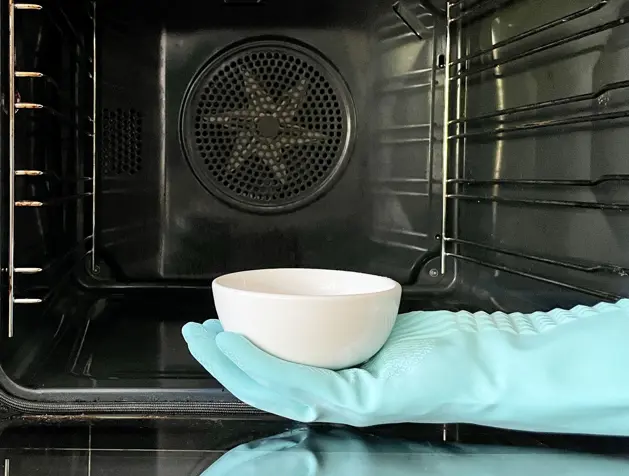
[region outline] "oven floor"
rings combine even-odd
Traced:
[[[220,388],[219,384],[192,358],[181,335],[181,328],[186,322],[193,321],[201,322],[216,315],[211,305],[204,310],[182,305],[178,311],[160,301],[147,302],[143,299],[128,299],[110,299],[97,301],[88,314],[89,318],[82,327],[71,332],[73,338],[64,336],[44,364],[28,374],[20,383],[29,387],[48,388],[54,387],[67,388],[75,387],[110,388]]]

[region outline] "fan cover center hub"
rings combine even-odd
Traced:
[[[274,117],[270,116],[264,116],[259,118],[257,122],[257,130],[260,136],[264,138],[271,139],[275,139],[279,135],[280,129],[280,123],[278,119]]]

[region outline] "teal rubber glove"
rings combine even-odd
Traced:
[[[629,435],[629,299],[617,303],[531,314],[427,312],[415,312],[399,316],[390,338],[380,352],[362,367],[335,372],[286,362],[266,354],[240,335],[224,332],[217,320],[201,324],[189,323],[182,332],[192,354],[225,388],[242,401],[262,410],[302,422],[326,422],[362,426],[407,422],[430,423],[467,423],[529,431],[621,435]]]
[[[242,445],[228,452],[202,473],[202,476],[261,476],[276,475],[307,476],[345,476],[353,474],[363,476],[505,476],[555,476],[559,475],[584,476],[616,476],[629,475],[629,462],[625,459],[552,451],[539,448],[523,448],[457,445],[435,446],[368,436],[359,436],[343,430],[319,431],[308,429],[299,429],[273,437]]]

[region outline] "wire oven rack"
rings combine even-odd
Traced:
[[[592,275],[629,276],[629,269],[612,263],[584,263],[472,240],[459,235],[458,203],[467,202],[513,205],[525,207],[595,210],[622,212],[629,211],[629,203],[610,201],[591,201],[542,198],[536,193],[536,198],[521,198],[525,190],[592,189],[611,183],[618,186],[629,184],[629,175],[615,174],[579,179],[523,178],[474,179],[466,177],[459,162],[469,139],[497,141],[513,135],[532,134],[577,125],[594,127],[594,123],[626,119],[629,115],[629,110],[623,109],[610,112],[583,111],[587,105],[611,92],[629,88],[629,82],[624,80],[607,83],[590,93],[573,95],[501,109],[474,116],[467,116],[464,95],[469,81],[483,77],[499,78],[503,67],[556,49],[629,24],[629,16],[619,16],[609,21],[600,21],[597,15],[612,4],[612,0],[597,0],[586,6],[514,35],[473,52],[466,51],[464,41],[466,30],[476,23],[508,6],[523,2],[519,0],[449,0],[446,5],[447,40],[444,79],[444,137],[443,144],[441,273],[445,273],[448,267],[462,261],[608,300],[615,300],[623,296],[575,283],[568,277],[571,270]],[[496,256],[518,258],[523,265],[519,267],[503,264],[502,259],[475,258],[461,249],[474,249],[489,252]],[[521,116],[557,112],[558,117],[522,120]],[[552,277],[539,274],[538,263],[558,270]],[[505,197],[495,192],[500,188],[517,190],[517,196]],[[490,186],[494,192],[490,194],[472,193],[484,186]],[[566,114],[564,106],[581,107],[581,112]]]
[[[56,283],[48,283],[45,295],[30,295],[32,287],[22,291],[16,287],[16,276],[21,275],[30,276],[46,274],[62,265],[81,248],[86,253],[94,253],[94,241],[96,186],[96,96],[95,92],[96,78],[96,44],[95,39],[96,17],[96,2],[85,3],[84,18],[93,29],[93,41],[87,40],[64,10],[61,2],[29,3],[18,3],[13,0],[8,0],[9,19],[9,95],[8,100],[9,136],[8,193],[9,199],[8,222],[9,227],[7,271],[8,293],[8,338],[14,335],[15,306],[39,304],[49,300],[54,292]],[[92,89],[92,113],[90,117],[83,116],[73,97],[60,90],[58,81],[44,72],[18,69],[16,57],[16,19],[17,15],[45,15],[45,20],[58,32],[76,46],[80,73],[91,79]],[[20,232],[16,227],[16,209],[38,209],[62,206],[69,202],[84,201],[91,200],[91,235],[85,236],[77,245],[44,263],[33,266],[26,266],[16,258],[16,240]],[[33,114],[47,114],[75,135],[91,143],[88,153],[91,157],[91,170],[85,166],[85,176],[68,177],[57,171],[43,168],[21,169],[16,168],[16,115],[22,111]],[[38,199],[24,199],[16,196],[16,180],[45,180],[53,182],[72,182],[80,185],[75,187],[75,193]],[[24,100],[20,95],[19,83],[26,80],[44,82],[53,89],[60,100],[66,103],[63,111],[71,110],[71,115],[43,102],[31,102]]]

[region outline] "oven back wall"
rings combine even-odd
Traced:
[[[246,268],[289,266],[337,267],[364,270],[377,245],[371,240],[373,203],[379,196],[368,191],[368,158],[372,140],[370,115],[373,111],[374,53],[377,18],[391,13],[391,6],[383,2],[325,1],[314,4],[277,0],[258,6],[202,1],[164,2],[148,10],[140,1],[126,2],[115,0],[100,5],[100,78],[101,138],[100,163],[102,191],[98,220],[101,278],[133,281],[210,279],[219,274]]]

